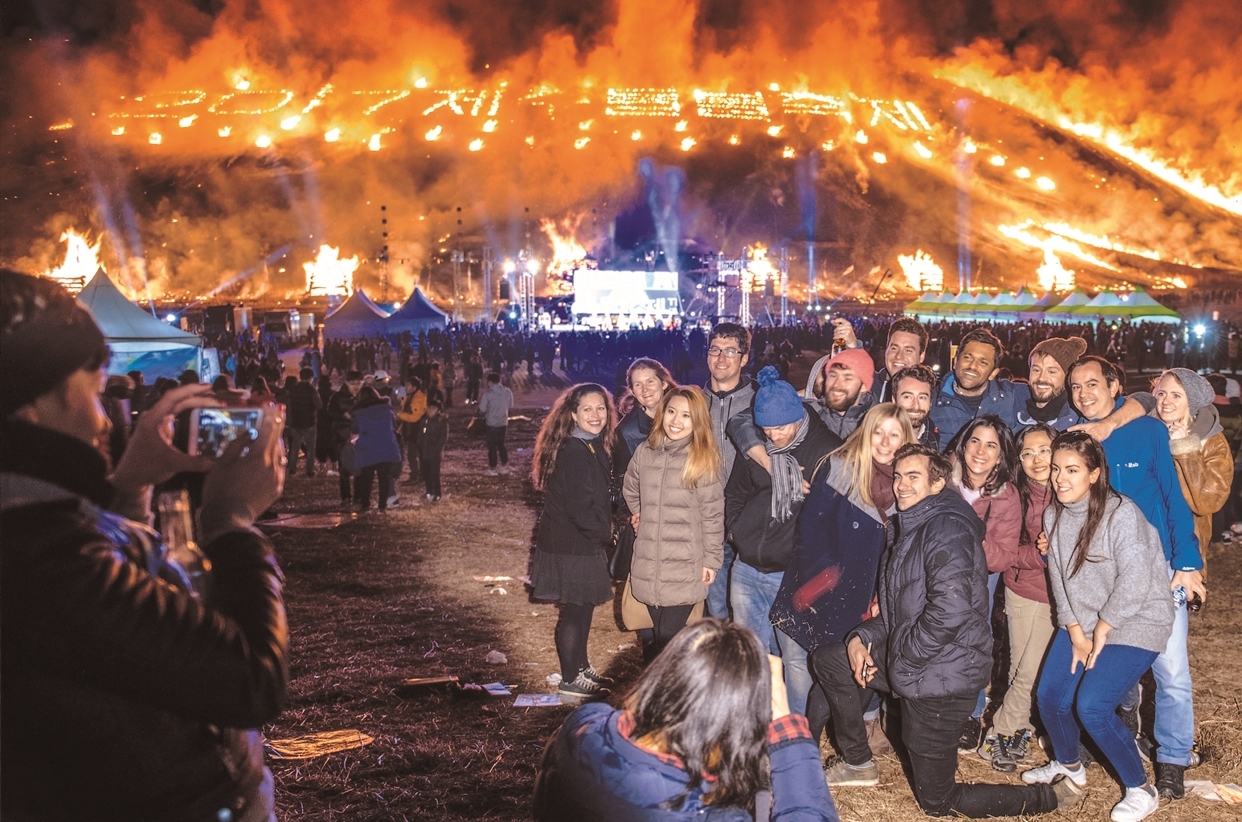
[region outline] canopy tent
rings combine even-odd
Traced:
[[[1153,298],[1140,286],[1136,286],[1133,293],[1119,297],[1128,312],[1127,316],[1133,321],[1140,322],[1180,323],[1181,319],[1177,312],[1161,304]]]
[[[177,378],[185,370],[199,371],[203,340],[199,336],[185,332],[159,320],[124,296],[103,270],[99,269],[77,296],[77,300],[91,311],[105,336],[112,356],[108,369],[111,374],[123,374],[135,370],[141,371],[146,379],[161,377]]]
[[[1054,292],[1049,291],[1036,300],[1034,292],[1027,292],[1029,302],[1021,304],[1019,318],[1023,320],[1034,320],[1057,319],[1046,315],[1047,310],[1057,302],[1057,298]]]
[[[1123,303],[1109,287],[1105,287],[1100,293],[1083,305],[1066,308],[1066,313],[1082,318],[1117,317],[1122,315]]]
[[[324,324],[324,338],[344,339],[380,335],[386,333],[386,319],[388,314],[369,298],[362,289],[358,289],[333,312],[326,317]]]
[[[1075,290],[1058,302],[1044,310],[1051,319],[1068,319],[1073,317],[1070,309],[1085,305],[1091,301],[1082,288],[1075,288]]]
[[[450,321],[449,315],[440,309],[425,296],[421,289],[416,287],[408,300],[396,311],[388,317],[386,324],[386,333],[395,334],[407,331],[415,335],[425,331],[445,328]]]

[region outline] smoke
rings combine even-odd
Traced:
[[[1084,151],[1024,121],[993,124],[994,106],[956,116],[957,91],[944,91],[924,78],[937,76],[1008,103],[1048,123],[1062,116],[1111,128],[1226,192],[1242,192],[1242,6],[1178,0],[1050,0],[1039,5],[1005,0],[873,0],[808,3],[743,0],[535,0],[520,4],[483,0],[396,2],[389,0],[119,0],[82,4],[25,1],[4,9],[0,113],[6,129],[0,258],[37,271],[60,256],[52,239],[70,224],[104,235],[109,270],[151,274],[152,289],[198,296],[290,244],[290,253],[242,281],[247,291],[299,292],[302,263],[325,241],[366,259],[356,279],[370,290],[379,282],[379,249],[389,244],[389,282],[400,291],[418,283],[443,301],[452,289],[434,260],[455,248],[491,242],[504,256],[539,238],[538,219],[596,206],[611,217],[646,198],[639,159],[685,170],[678,210],[660,198],[658,228],[663,245],[692,236],[733,253],[755,238],[771,244],[797,235],[841,243],[861,271],[921,244],[943,262],[977,255],[1002,268],[1022,255],[988,235],[980,210],[1002,218],[1058,209],[1102,233],[1114,232],[1204,264],[1242,267],[1242,228],[1234,217],[1156,194],[1108,155]],[[596,99],[607,85],[743,90],[780,87],[882,97],[915,88],[953,126],[1007,151],[1020,139],[1045,156],[1063,191],[1096,190],[1083,171],[1108,179],[1100,199],[1032,196],[984,179],[967,197],[970,232],[961,238],[954,167],[877,166],[844,125],[828,136],[837,147],[812,161],[822,125],[799,121],[777,140],[747,132],[739,149],[720,148],[733,125],[704,125],[695,154],[678,152],[671,122],[654,121],[632,142],[573,99],[588,79]],[[270,152],[218,136],[206,117],[182,130],[174,121],[127,121],[127,136],[115,141],[105,116],[119,98],[203,89],[215,97],[245,84],[254,89],[286,89],[308,106],[330,83],[335,90]],[[360,110],[381,98],[351,96],[355,90],[409,89],[417,78],[433,89],[507,89],[495,131],[476,134],[484,149],[468,154],[462,118],[445,120],[442,144],[424,139],[430,123],[397,102],[366,120]],[[514,114],[517,98],[546,82],[567,99]],[[584,226],[581,242],[599,247],[609,233],[607,219]],[[344,125],[339,149],[323,144],[326,112]],[[132,136],[154,123],[166,133],[158,147]],[[565,146],[568,132],[588,141],[580,153]],[[779,158],[785,140],[799,153],[793,165]],[[49,137],[49,124],[74,123]],[[379,153],[364,148],[378,131]]]

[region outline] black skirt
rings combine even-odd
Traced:
[[[613,600],[613,583],[608,571],[606,554],[601,547],[598,554],[590,556],[566,554],[555,554],[536,549],[532,561],[530,575],[535,599],[580,605],[599,605]]]

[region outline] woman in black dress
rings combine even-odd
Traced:
[[[607,696],[607,681],[588,662],[587,641],[595,607],[613,599],[612,583],[607,568],[606,548],[612,541],[611,484],[615,414],[610,393],[599,384],[587,383],[574,386],[561,395],[545,420],[536,440],[531,479],[536,489],[545,492],[544,510],[538,526],[531,576],[535,599],[557,601],[560,609],[554,636],[562,670],[559,694],[583,698]]]

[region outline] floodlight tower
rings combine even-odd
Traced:
[[[451,258],[453,266],[453,289],[454,293],[453,308],[453,318],[455,323],[460,322],[460,304],[461,300],[460,285],[460,266],[465,260],[465,253],[459,249],[453,249]]]
[[[789,268],[789,256],[787,246],[781,246],[779,256],[780,286],[780,305],[781,325],[785,325],[788,320],[788,288],[789,280],[788,276]]]
[[[493,276],[494,256],[493,249],[489,246],[483,246],[483,306],[485,321],[490,324],[494,321],[493,304]]]

